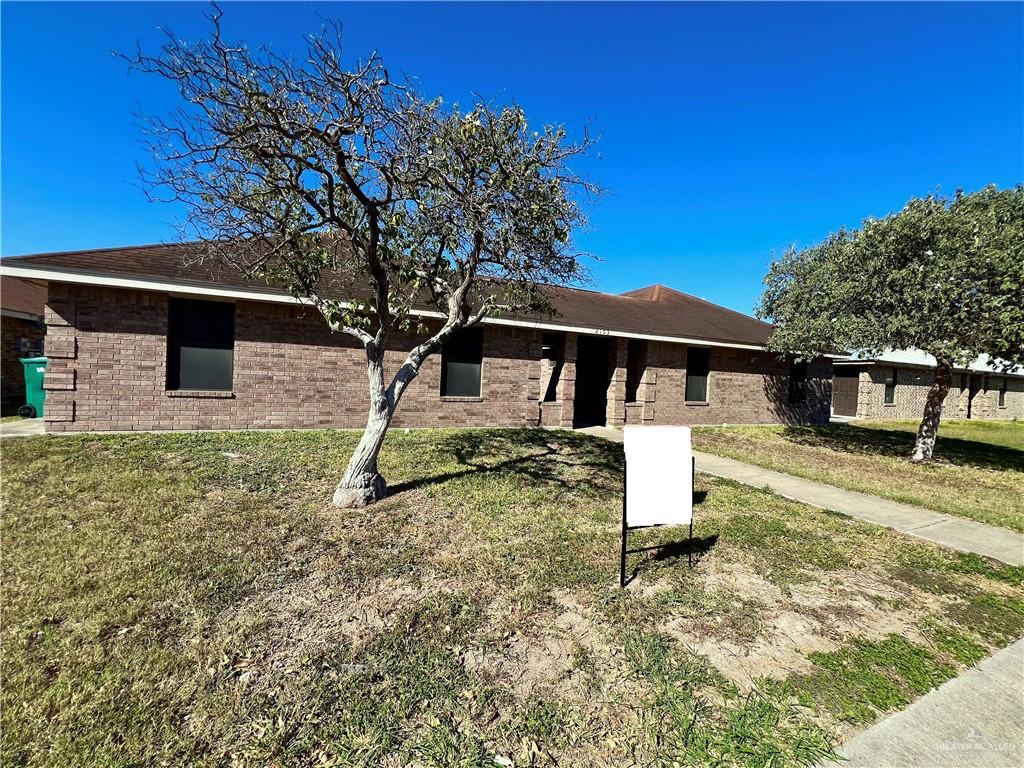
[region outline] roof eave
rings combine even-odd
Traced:
[[[160,292],[192,296],[206,296],[248,301],[311,305],[308,300],[294,297],[274,288],[225,288],[214,283],[160,280],[127,277],[108,273],[14,264],[3,258],[0,262],[0,274],[43,281]],[[577,326],[553,321],[489,317],[484,320],[485,324],[608,336],[704,346],[741,349],[753,351],[765,351],[765,345],[729,340],[640,333],[611,328],[597,328]],[[416,315],[428,318],[443,318],[443,314],[434,310],[414,309]]]

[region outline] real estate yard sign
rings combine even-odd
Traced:
[[[624,586],[628,530],[636,528],[667,525],[689,525],[692,538],[693,490],[693,460],[690,428],[683,426],[625,426],[624,430],[625,474],[622,528],[622,546],[620,564],[620,585]]]

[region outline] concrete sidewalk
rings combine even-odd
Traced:
[[[762,468],[735,460],[694,451],[698,471],[760,488],[767,488],[781,496],[897,530],[910,535],[961,551],[974,553],[1014,565],[1024,565],[1024,535],[994,526],[808,480]],[[622,430],[605,427],[588,427],[579,431],[622,443]]]
[[[927,694],[906,709],[883,720],[849,741],[838,750],[846,762],[821,764],[834,768],[839,765],[849,768],[1015,768],[1024,765],[1024,639],[1019,641]]]
[[[766,487],[781,496],[884,526],[961,551],[974,553],[1014,565],[1024,565],[1024,535],[994,526],[929,510],[788,475],[730,459],[694,451],[698,471],[762,488]]]
[[[0,423],[0,439],[6,438],[31,436],[45,434],[44,421],[41,417],[34,419],[22,419],[4,423]]]

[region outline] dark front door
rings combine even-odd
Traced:
[[[609,358],[610,346],[608,337],[580,336],[578,340],[576,370],[574,410],[574,427],[601,425],[606,425],[607,394],[611,379]]]
[[[833,414],[838,415],[855,417],[857,415],[859,376],[859,369],[855,367],[843,366],[838,366],[834,369],[833,386]]]

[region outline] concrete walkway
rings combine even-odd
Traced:
[[[841,765],[847,768],[1018,768],[1024,764],[1024,639],[1019,641],[927,694],[906,709],[883,720],[849,741],[837,751],[847,762],[827,762],[830,768]]]
[[[1024,565],[1024,535],[986,524],[800,478],[730,459],[694,451],[698,471],[760,488],[767,488],[781,496],[897,530],[907,534],[961,551],[974,553],[1014,565]],[[590,427],[581,431],[618,442],[622,442],[622,431],[605,427]]]
[[[782,496],[890,528],[961,551],[974,553],[1014,565],[1024,565],[1024,535],[994,526],[925,509],[788,475],[730,459],[694,451],[698,471],[762,488],[766,487]]]
[[[41,417],[36,419],[20,419],[15,421],[0,423],[0,439],[16,437],[23,437],[44,434],[44,421]]]

